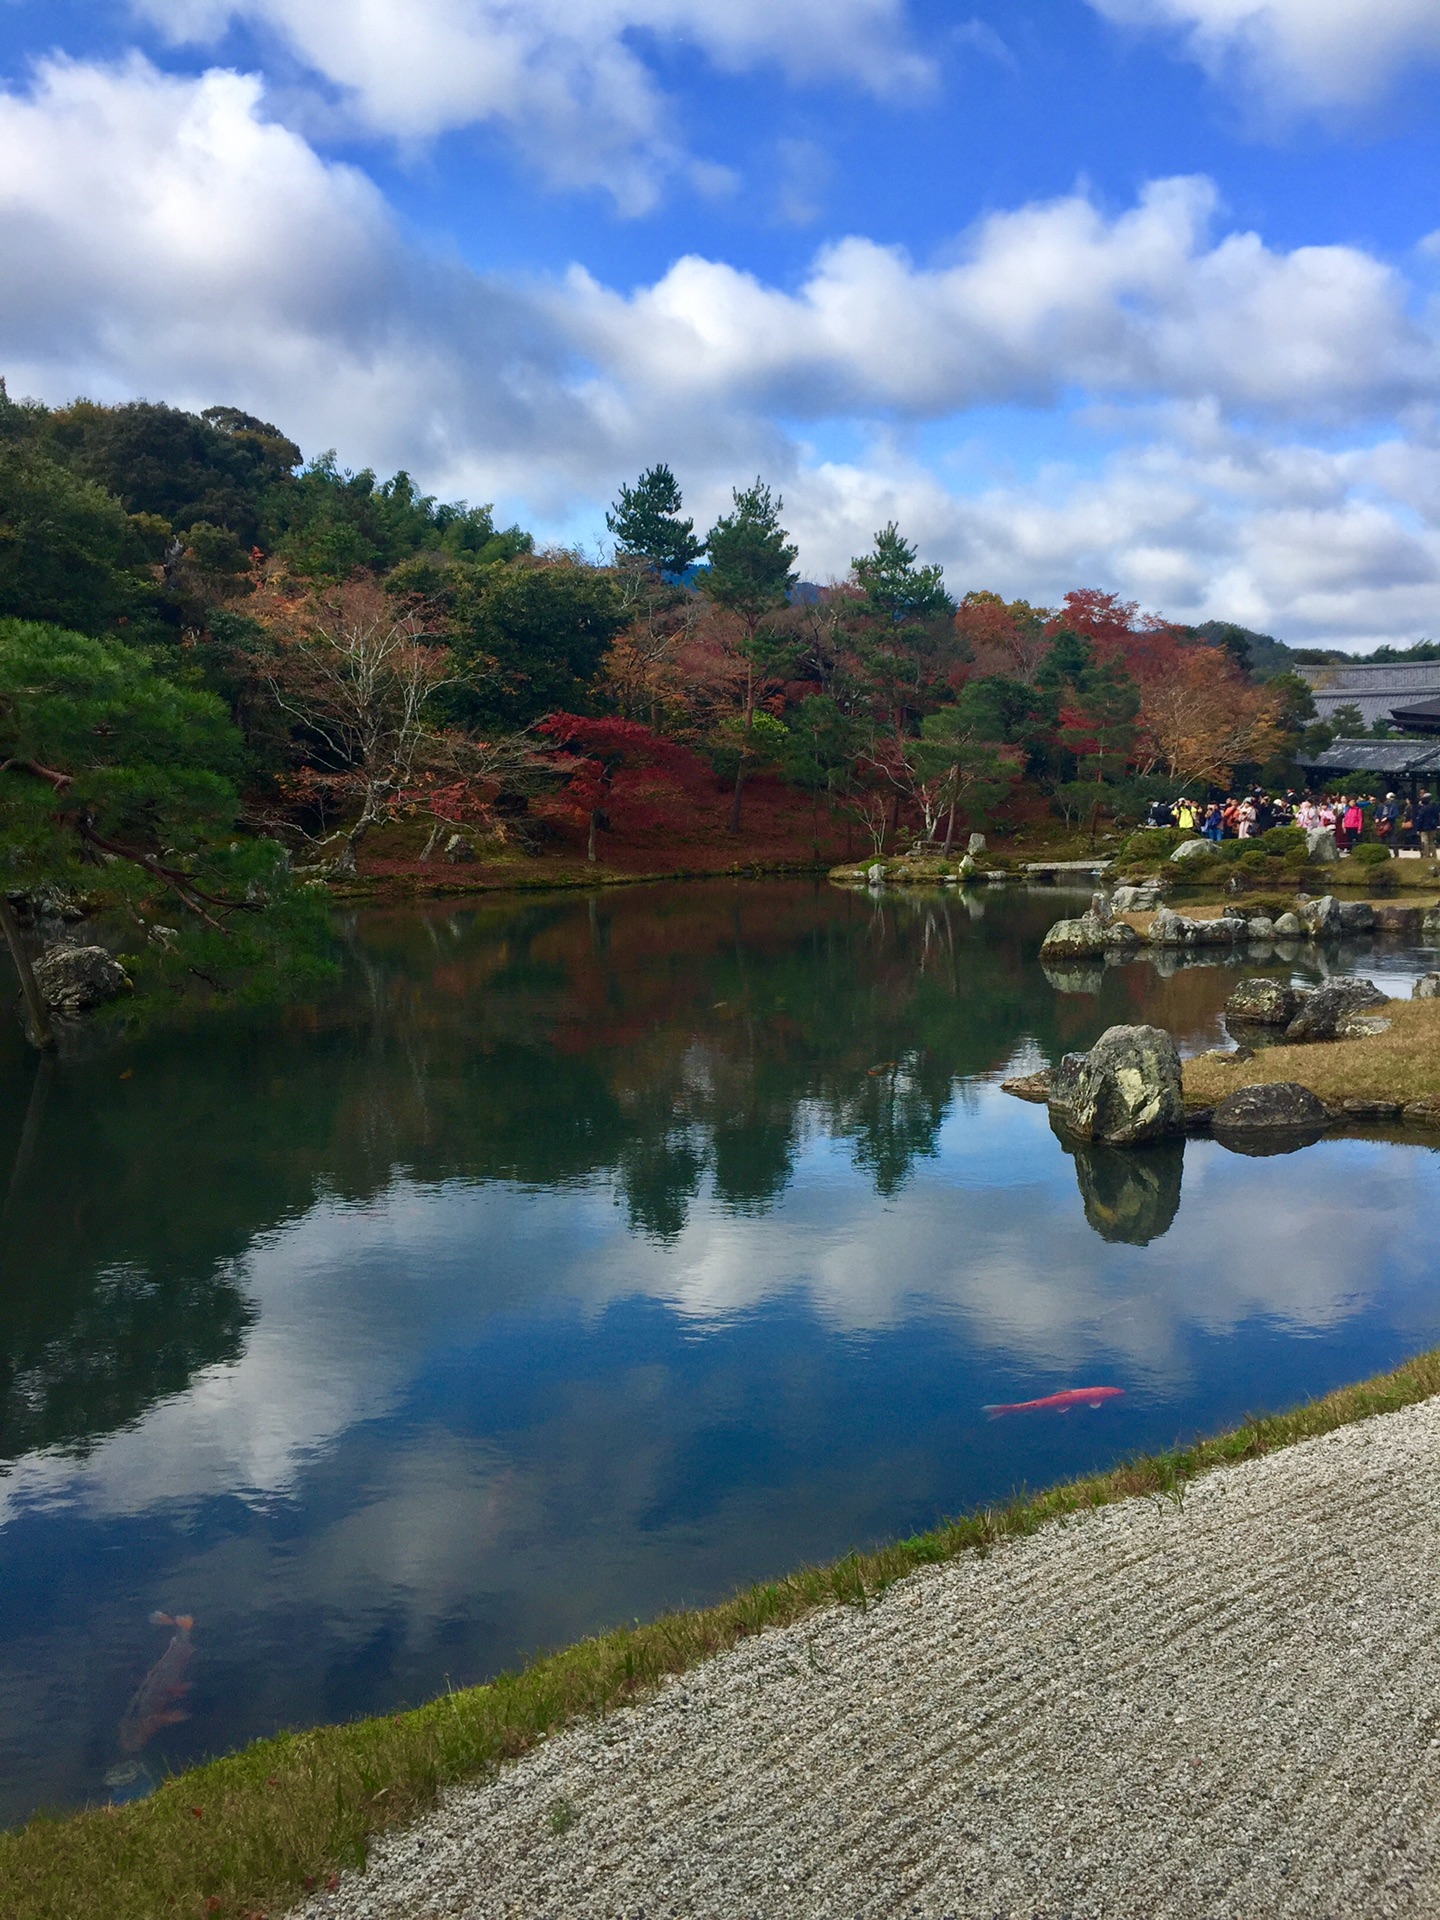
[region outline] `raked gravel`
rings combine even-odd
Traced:
[[[488,1782],[449,1793],[431,1817],[376,1844],[369,1868],[304,1907],[305,1920],[758,1920],[1024,1916],[1268,1920],[1440,1914],[1440,1400],[1351,1426],[1191,1484],[1181,1501],[1137,1499],[909,1578],[867,1609],[836,1608],[764,1635],[673,1682],[642,1704],[562,1732]]]

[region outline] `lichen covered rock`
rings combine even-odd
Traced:
[[[1049,1107],[1057,1122],[1077,1137],[1110,1145],[1129,1146],[1183,1132],[1183,1102],[1180,1060],[1172,1037],[1159,1028],[1141,1025],[1111,1027],[1087,1054],[1067,1054],[1055,1071]]]
[[[58,946],[50,949],[35,962],[34,975],[42,997],[51,1010],[58,1013],[79,1013],[112,1000],[131,989],[132,983],[123,966],[100,946]]]
[[[1334,1040],[1341,1037],[1341,1028],[1349,1017],[1389,1004],[1388,997],[1377,989],[1372,982],[1358,979],[1333,980],[1311,993],[1297,1015],[1286,1028],[1286,1040],[1301,1042]]]
[[[1240,980],[1225,1005],[1226,1021],[1254,1025],[1288,1027],[1301,1010],[1301,999],[1294,989],[1279,980],[1262,977],[1253,977]]]
[[[1212,1130],[1218,1135],[1260,1130],[1312,1133],[1325,1128],[1330,1117],[1324,1103],[1309,1089],[1295,1082],[1276,1082],[1245,1087],[1217,1102],[1212,1113]]]

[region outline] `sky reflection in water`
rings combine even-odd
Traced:
[[[1231,970],[1112,968],[1085,993],[1057,993],[1033,958],[1057,896],[874,902],[806,884],[704,885],[365,918],[350,928],[347,984],[327,1005],[134,1037],[47,1072],[10,1049],[0,1120],[17,1173],[3,1227],[0,1453],[0,1819],[101,1794],[127,1700],[164,1643],[150,1611],[195,1614],[192,1714],[142,1756],[153,1772],[278,1727],[410,1703],[587,1632],[931,1523],[940,1515],[1305,1396],[1440,1341],[1432,1236],[1440,1161],[1427,1146],[1335,1139],[1283,1160],[1244,1160],[1207,1141],[1135,1156],[1065,1150],[1039,1110],[997,1092],[1002,1069],[1086,1043],[1115,1019],[1154,1018],[1192,1047],[1214,1042]],[[1126,1393],[1097,1411],[986,1420],[982,1406],[1102,1382]],[[1434,956],[1390,948],[1332,958],[1397,985]]]

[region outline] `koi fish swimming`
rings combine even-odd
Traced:
[[[1123,1396],[1125,1390],[1111,1385],[1066,1390],[1029,1401],[986,1406],[981,1409],[993,1418],[1008,1414],[1031,1411],[1049,1410],[1066,1413],[1078,1406],[1085,1406],[1095,1410],[1108,1400]]]
[[[149,1624],[175,1627],[176,1632],[133,1696],[119,1725],[118,1742],[122,1754],[138,1754],[162,1728],[183,1722],[190,1716],[176,1704],[190,1688],[185,1675],[193,1655],[191,1636],[194,1623],[192,1615],[151,1614]]]

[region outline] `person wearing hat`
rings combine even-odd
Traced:
[[[1381,844],[1392,850],[1400,816],[1400,808],[1396,794],[1390,791],[1376,808],[1375,817],[1377,836]]]
[[[1422,854],[1428,857],[1433,855],[1435,848],[1435,834],[1440,825],[1440,807],[1428,791],[1422,791],[1415,815],[1415,824],[1419,837]]]

